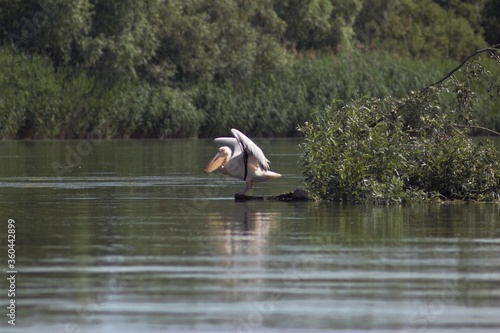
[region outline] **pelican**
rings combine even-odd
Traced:
[[[281,177],[282,175],[269,170],[269,161],[259,147],[245,135],[236,129],[230,129],[234,137],[219,137],[213,141],[234,146],[234,154],[229,147],[225,146],[219,148],[218,152],[205,169],[205,173],[209,173],[218,170],[223,174],[246,181],[246,186],[241,194],[244,194],[252,188],[254,182],[260,182]]]

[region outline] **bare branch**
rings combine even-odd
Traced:
[[[472,125],[474,126],[469,126],[470,128],[474,128],[486,131],[493,134],[498,135],[500,136],[500,133],[485,127],[476,125]]]
[[[450,77],[464,65],[468,60],[477,55],[481,53],[488,52],[491,54],[494,59],[500,62],[500,57],[495,53],[500,50],[500,44],[496,44],[483,49],[478,50],[468,56],[457,66],[441,79],[426,87],[419,91],[421,94],[425,93],[433,87],[440,84]],[[379,123],[385,120],[385,116],[382,116],[369,126],[374,127]],[[391,113],[395,114],[407,105],[404,103]],[[499,134],[492,130],[485,128],[481,128],[487,131],[497,134]]]
[[[481,53],[488,52],[489,52],[494,55],[495,59],[499,60],[495,53],[496,51],[500,51],[500,44],[497,44],[483,49],[478,50],[468,56],[457,66],[441,79],[426,87],[421,90],[420,93],[424,93],[434,86],[438,85],[443,82],[451,76],[463,66],[468,60],[477,55]]]

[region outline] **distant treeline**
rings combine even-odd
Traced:
[[[0,109],[0,138],[136,138],[205,137],[227,133],[228,128],[236,127],[252,136],[294,136],[298,125],[308,120],[313,111],[325,109],[334,99],[347,101],[364,96],[384,97],[390,95],[401,96],[425,86],[439,78],[463,57],[476,49],[500,42],[500,2],[493,0],[314,0],[254,1],[203,0],[193,1],[171,0],[118,1],[110,0],[0,0]],[[485,92],[476,117],[492,128],[500,131],[500,116]],[[500,78],[498,71],[491,74]]]

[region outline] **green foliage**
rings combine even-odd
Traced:
[[[254,136],[272,137],[279,136],[293,136],[296,132],[296,124],[304,121],[308,111],[312,106],[308,100],[306,88],[300,81],[288,81],[283,78],[270,76],[266,76],[254,80],[242,86],[238,85],[226,85],[222,87],[211,85],[200,86],[195,97],[195,103],[198,108],[205,110],[206,116],[200,131],[200,137],[211,137],[224,134],[228,128],[235,127]],[[286,79],[295,79],[290,75]]]
[[[90,29],[91,17],[91,5],[88,0],[71,0],[67,1],[59,0],[30,0],[26,1],[9,1],[9,5],[5,5],[5,14],[0,17],[4,30],[4,44],[27,53],[50,54],[53,61],[56,65],[70,63],[73,50],[80,45]]]
[[[481,19],[481,25],[485,31],[485,39],[489,45],[495,45],[500,43],[500,33],[499,35],[500,27],[500,2],[496,0],[486,0]]]
[[[310,119],[311,114],[315,111],[324,109],[335,97],[346,101],[364,96],[382,97],[391,94],[402,96],[409,90],[419,89],[438,73],[444,73],[444,68],[451,66],[446,60],[421,61],[405,59],[395,62],[393,56],[380,52],[365,53],[352,51],[330,56],[310,57],[306,56],[295,59],[291,66],[291,70],[277,75],[272,73],[264,74],[242,84],[228,84],[221,86],[210,84],[198,85],[194,101],[196,107],[205,111],[206,116],[200,131],[201,137],[211,137],[224,134],[231,127],[236,127],[255,136],[297,136],[296,125]]]
[[[324,111],[316,113],[312,121],[298,128],[304,135],[302,163],[308,189],[318,199],[327,200],[372,203],[398,203],[430,200],[436,198],[471,200],[497,200],[500,196],[500,155],[490,141],[476,143],[467,136],[474,124],[476,94],[472,91],[482,82],[491,80],[479,61],[474,60],[444,82],[402,98],[361,98],[339,108],[335,103]],[[444,94],[455,97],[455,103],[451,106],[442,105],[438,101]]]
[[[0,78],[0,87],[2,87],[2,97],[0,101],[0,138],[42,136],[53,137],[57,128],[57,122],[60,116],[58,105],[58,98],[61,94],[60,78],[53,72],[50,62],[42,57],[18,56],[8,50],[0,50],[0,67],[2,74]]]
[[[128,1],[100,0],[87,0],[91,2],[92,14],[92,22],[89,33],[82,38],[78,52],[78,62],[86,68],[104,76],[114,76],[119,79],[130,78],[135,79],[139,68],[148,64],[155,54],[159,43],[157,32],[158,26],[161,25],[160,10],[162,1],[158,0]]]
[[[115,76],[120,79],[135,77],[137,68],[147,63],[152,57],[157,47],[156,27],[160,24],[159,17],[160,0],[151,0],[138,2],[103,0],[30,0],[10,2],[5,16],[0,16],[0,20],[5,24],[4,44],[30,54],[42,54],[49,55],[55,66],[69,65],[97,72],[103,76]]]
[[[388,0],[314,0],[300,1],[296,0],[276,1],[259,0],[242,2],[206,0],[200,1],[165,0],[127,1],[95,0],[0,0],[0,35],[4,36],[2,44],[12,46],[24,52],[49,55],[56,66],[67,65],[84,68],[100,74],[118,76],[121,80],[139,75],[152,79],[191,81],[199,79],[243,79],[255,71],[275,66],[280,67],[284,45],[299,50],[349,50],[356,40],[367,46],[414,55],[459,57],[483,44],[483,31],[487,40],[494,40],[498,34],[498,4],[493,0],[468,1],[452,0]]]
[[[237,127],[255,136],[295,136],[297,124],[308,120],[313,112],[324,109],[334,98],[347,101],[363,96],[383,98],[390,95],[399,97],[424,86],[445,69],[450,57],[459,57],[468,50],[482,45],[480,33],[495,34],[497,12],[492,1],[425,0],[383,1],[346,0],[268,1],[165,0],[127,1],[101,0],[0,0],[0,54],[0,93],[1,137],[8,138],[146,137],[211,136],[227,132],[227,128]],[[482,111],[475,116],[478,122],[500,130],[500,115],[485,95],[475,102]],[[374,51],[365,53],[354,47],[357,40]],[[500,77],[500,70],[493,68],[491,77]],[[440,97],[443,103],[454,102],[450,97]]]
[[[299,49],[308,49],[320,46],[325,43],[332,30],[330,18],[332,14],[333,7],[330,0],[311,0],[307,1],[289,0],[276,3],[276,10],[279,16],[285,20],[287,27],[284,37],[287,42],[291,43],[295,47]]]
[[[61,71],[55,72],[47,58],[36,56],[28,56],[17,54],[9,50],[0,49],[0,87],[2,94],[0,101],[0,138],[85,138],[89,137],[108,138],[152,137],[156,138],[179,137],[192,137],[196,136],[203,117],[202,113],[195,108],[186,94],[167,87],[158,88],[137,81],[120,83],[109,87],[105,81],[101,82],[81,73],[74,73]]]
[[[412,155],[413,161],[419,163],[417,168],[410,169],[408,173],[408,183],[415,189],[423,189],[428,193],[435,193],[446,199],[493,201],[498,199],[500,194],[500,155],[491,141],[487,140],[478,144],[468,138],[466,130],[456,128],[445,135],[435,135],[421,138],[419,142],[414,144],[415,149]]]
[[[162,77],[163,80],[170,78],[174,85],[183,85],[206,81],[215,81],[219,83],[243,81],[252,75],[271,70],[278,70],[286,64],[286,57],[285,50],[279,46],[279,39],[284,29],[284,22],[279,19],[268,1],[262,0],[243,2],[206,0],[208,1],[189,1],[172,0],[164,2],[161,10],[162,23],[158,28],[158,34],[160,42],[152,63],[148,64],[147,69],[148,73],[153,73],[152,77],[158,79],[164,70],[169,73],[170,77]]]
[[[127,85],[113,91],[116,95],[105,119],[98,128],[100,135],[104,134],[110,137],[133,138],[162,138],[185,137],[196,137],[202,118],[201,112],[197,110],[185,95],[167,87],[155,89],[148,85],[136,83],[132,85]]]
[[[359,41],[370,48],[379,48],[404,55],[428,58],[443,56],[458,60],[475,50],[486,46],[479,17],[484,1],[471,3],[462,1],[446,0],[423,0],[419,1],[413,0],[393,0],[387,1],[375,0],[366,2],[356,22],[355,27]]]
[[[340,1],[324,0],[310,0],[306,1],[296,0],[289,0],[285,1],[276,1],[275,8],[277,13],[286,23],[286,30],[284,35],[284,39],[292,48],[300,50],[315,49],[350,49],[352,44],[354,22],[363,2],[362,0],[344,0]]]
[[[179,137],[192,136],[211,137],[226,134],[227,128],[236,127],[255,136],[297,136],[296,125],[309,120],[314,112],[325,109],[335,97],[342,100],[338,105],[342,106],[349,101],[364,96],[383,98],[389,95],[399,97],[411,90],[418,90],[452,65],[449,61],[436,59],[426,61],[403,58],[394,61],[394,56],[381,52],[353,52],[319,57],[303,55],[290,62],[290,70],[278,72],[269,71],[240,83],[227,82],[223,85],[205,81],[190,89],[181,90],[162,85],[147,84],[138,80],[110,83],[80,71],[52,70],[47,58],[34,56],[29,57],[3,49],[1,53],[0,66],[0,89],[3,93],[0,99],[0,113],[2,117],[2,138],[26,137],[37,138],[75,138],[98,137],[112,138],[135,137]],[[500,117],[488,94],[475,96],[478,107],[477,124],[500,129]],[[500,74],[498,67],[488,66],[492,78],[498,81]],[[456,101],[448,96],[445,102],[451,105]]]
[[[356,19],[362,7],[363,0],[356,0],[344,1],[332,0],[333,9],[332,22],[333,31],[332,36],[330,39],[330,46],[334,48],[346,50],[350,49],[353,41],[353,37],[355,37],[354,26]]]
[[[450,13],[455,15],[461,17],[465,18],[470,24],[471,28],[476,32],[482,34],[483,30],[481,26],[481,20],[482,12],[485,7],[485,5],[488,0],[434,0],[434,2],[441,6]]]

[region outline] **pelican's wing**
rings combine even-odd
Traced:
[[[236,156],[242,153],[242,148],[240,144],[236,138],[232,137],[220,137],[214,139],[214,142],[221,143],[229,145],[231,145],[234,147],[232,156]]]
[[[257,160],[261,166],[264,171],[269,170],[269,162],[260,148],[251,140],[245,135],[236,129],[232,129],[231,131],[234,136],[242,147],[240,148],[247,151],[247,153],[253,155]]]

